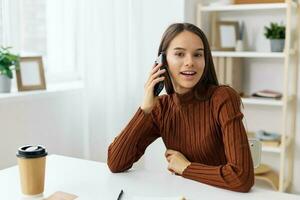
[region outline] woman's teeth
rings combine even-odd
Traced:
[[[195,75],[197,73],[193,71],[186,71],[184,72],[180,72],[181,74],[186,75]]]

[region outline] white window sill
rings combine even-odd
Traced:
[[[21,92],[17,91],[16,89],[11,91],[11,93],[0,93],[0,101],[14,99],[22,97],[30,97],[34,96],[47,95],[55,93],[65,92],[77,90],[81,90],[84,88],[84,84],[83,81],[73,81],[71,82],[57,83],[49,84],[48,83],[47,88],[48,89],[44,90],[27,91]]]

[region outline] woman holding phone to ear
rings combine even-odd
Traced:
[[[246,132],[242,122],[243,116],[240,109],[241,100],[238,94],[228,86],[220,86],[217,79],[210,49],[207,39],[203,32],[193,24],[185,23],[177,23],[169,26],[163,36],[159,48],[159,54],[164,53],[166,58],[166,69],[161,69],[162,65],[154,65],[145,86],[145,92],[143,101],[139,109],[124,130],[117,136],[109,147],[107,163],[111,171],[115,173],[127,170],[144,154],[146,147],[161,136],[167,149],[165,155],[168,165],[168,170],[183,177],[225,189],[241,192],[248,192],[254,184],[254,170]],[[167,95],[155,96],[153,90],[160,81],[164,82]]]

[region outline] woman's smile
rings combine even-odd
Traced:
[[[198,73],[195,71],[191,70],[188,70],[180,72],[180,76],[184,79],[182,80],[190,81],[196,78],[196,76],[194,76]]]

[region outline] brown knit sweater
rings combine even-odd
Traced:
[[[231,88],[227,86],[215,86],[207,100],[200,101],[196,99],[192,91],[182,95],[175,93],[171,95],[162,95],[150,114],[146,114],[139,108],[134,116],[122,132],[115,139],[108,149],[108,158],[107,162],[109,167],[112,172],[121,172],[129,169],[144,153],[148,145],[161,136],[167,149],[172,149],[180,152],[192,163],[184,171],[182,175],[183,177],[211,185],[235,191],[244,192],[248,192],[254,183],[254,171],[247,136],[242,121],[243,115],[240,109],[241,103],[239,95]]]

